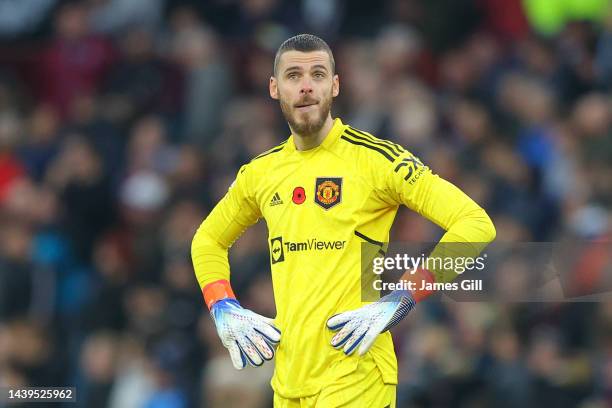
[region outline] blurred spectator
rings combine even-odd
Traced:
[[[62,115],[66,115],[72,103],[76,97],[93,93],[97,91],[114,57],[114,51],[112,46],[106,39],[90,34],[88,22],[88,11],[85,5],[81,3],[69,3],[61,8],[56,15],[55,24],[55,37],[41,56],[37,83],[43,101],[50,104],[59,111]]]
[[[47,105],[42,105],[34,109],[28,121],[29,125],[25,135],[25,140],[21,145],[18,151],[20,158],[27,170],[29,175],[38,183],[43,178],[49,164],[58,152],[58,129],[60,124],[60,120],[55,111]]]
[[[146,357],[143,344],[136,338],[125,336],[119,348],[117,372],[113,386],[109,398],[109,402],[108,406],[112,408],[140,408],[148,401],[153,392],[153,379],[151,375],[151,363]]]
[[[184,107],[185,105],[185,127],[184,132],[185,140],[204,148],[208,148],[221,131],[221,119],[232,91],[232,81],[228,66],[224,60],[223,50],[213,32],[208,28],[200,26],[179,29],[173,36],[173,57],[183,69],[186,74]]]
[[[34,284],[32,281],[32,264],[29,258],[29,253],[32,239],[31,232],[26,226],[17,222],[9,223],[5,221],[0,235],[2,246],[2,250],[0,254],[0,317],[4,320],[20,316],[25,316],[29,313],[32,300],[32,288]]]
[[[86,140],[77,135],[68,140],[49,169],[47,182],[60,194],[64,209],[62,216],[66,233],[71,240],[77,255],[82,261],[89,261],[95,240],[113,223],[114,215],[111,187],[109,179],[100,156]]]
[[[164,114],[169,116],[176,113],[182,106],[182,75],[174,65],[158,56],[155,46],[155,34],[150,28],[143,26],[132,26],[125,29],[123,39],[121,43],[121,58],[110,70],[106,79],[105,92],[107,115],[112,121],[121,125],[128,125],[135,119],[147,114]]]
[[[86,407],[107,407],[109,392],[113,382],[117,361],[117,341],[111,333],[98,332],[93,334],[87,338],[82,347],[81,352],[80,364],[84,379],[84,383],[79,388],[79,398]]]

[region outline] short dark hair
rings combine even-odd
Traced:
[[[302,52],[323,51],[327,52],[330,58],[332,73],[335,73],[335,63],[332,51],[327,43],[317,36],[310,34],[299,34],[288,39],[282,43],[276,53],[274,61],[274,75],[276,75],[280,58],[284,52],[293,50]]]

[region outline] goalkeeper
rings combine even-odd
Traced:
[[[432,173],[430,169],[403,147],[354,128],[331,116],[331,102],[339,93],[339,79],[331,50],[324,41],[314,35],[302,34],[286,40],[277,51],[269,87],[271,97],[277,100],[292,132],[288,139],[242,166],[224,198],[214,208],[198,229],[192,244],[192,257],[197,278],[223,344],[228,348],[234,366],[239,370],[247,365],[259,366],[276,355],[275,370],[272,380],[275,407],[394,407],[397,378],[397,362],[389,329],[405,316],[428,292],[395,291],[374,303],[363,303],[361,295],[361,243],[366,242],[381,246],[389,238],[389,231],[399,206],[403,204],[446,230],[440,242],[487,243],[495,238],[495,229],[486,212],[455,186]],[[277,313],[274,320],[242,308],[231,289],[227,250],[244,230],[262,217],[267,222],[272,276]],[[439,276],[422,269],[418,279],[439,280]]]

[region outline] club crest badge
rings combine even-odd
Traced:
[[[340,203],[342,194],[342,178],[338,177],[320,177],[316,179],[315,186],[315,195],[314,199],[316,204],[327,210]]]

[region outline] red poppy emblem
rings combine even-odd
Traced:
[[[296,204],[301,204],[305,201],[306,197],[305,195],[305,191],[303,187],[297,187],[293,190],[293,194],[292,201]]]

